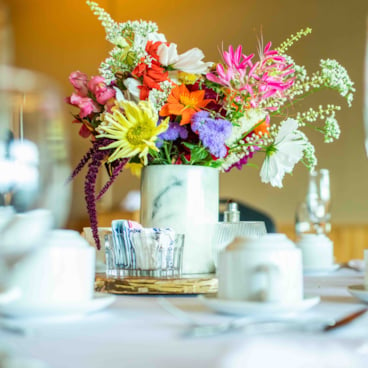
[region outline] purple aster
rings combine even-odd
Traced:
[[[210,118],[210,114],[206,111],[202,111],[202,110],[193,115],[192,118],[192,123],[191,127],[194,132],[199,131],[202,125],[206,124],[208,120],[213,120]]]
[[[218,134],[221,134],[224,138],[225,141],[231,134],[233,125],[232,124],[230,121],[223,119],[216,119],[216,124],[215,128]]]
[[[184,139],[188,138],[188,132],[186,127],[184,126],[180,126],[178,123],[174,122],[169,122],[169,126],[167,130],[158,136],[158,140],[156,141],[156,145],[158,148],[162,147],[164,141],[173,141],[179,138]]]
[[[210,152],[210,153],[216,157],[221,158],[226,155],[227,151],[225,144],[226,139],[230,136],[232,128],[232,123],[224,119],[212,119],[207,111],[201,111],[192,116],[192,130],[198,133],[199,137],[203,144]]]

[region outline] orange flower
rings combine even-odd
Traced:
[[[190,92],[184,84],[183,84],[172,89],[171,93],[168,98],[168,102],[163,106],[160,112],[160,116],[165,116],[174,115],[182,117],[180,125],[184,125],[190,123],[191,117],[202,108],[212,101],[211,99],[204,99],[205,90],[199,90]]]
[[[258,134],[259,135],[264,135],[269,133],[269,127],[270,125],[269,120],[269,116],[268,116],[262,121],[264,122],[259,122],[260,124],[254,129],[254,133]]]

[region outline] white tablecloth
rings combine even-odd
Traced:
[[[118,296],[116,302],[104,310],[77,318],[62,318],[33,322],[31,335],[24,336],[0,330],[0,349],[5,346],[18,356],[37,358],[53,368],[148,367],[152,368],[224,367],[343,367],[368,366],[368,316],[363,316],[351,324],[328,333],[307,333],[297,332],[248,335],[240,331],[209,338],[184,338],[182,334],[186,324],[160,307],[155,296]],[[349,270],[341,270],[325,276],[309,276],[305,278],[305,291],[308,295],[321,295],[321,303],[302,314],[300,318],[338,318],[361,308],[366,305],[348,293],[346,286],[363,283],[363,274]],[[229,320],[234,317],[217,314],[206,307],[194,296],[169,296],[169,300],[201,322],[217,322]]]

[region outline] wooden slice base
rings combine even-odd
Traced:
[[[164,278],[142,277],[135,277],[131,276],[122,278],[107,278],[105,274],[96,274],[95,290],[99,292],[105,292],[115,294],[129,294],[133,295],[140,294],[157,294],[198,294],[217,293],[218,281],[215,275],[184,275],[178,278]]]

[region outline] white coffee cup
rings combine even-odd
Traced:
[[[333,247],[333,243],[326,235],[322,234],[302,234],[300,239],[297,243],[297,246],[302,250],[303,268],[306,269],[318,269],[327,268],[332,266],[334,262]]]
[[[16,264],[10,278],[10,283],[12,287],[19,288],[21,292],[21,297],[15,302],[23,304],[26,303],[33,306],[48,306],[72,303],[84,302],[89,300],[93,297],[94,289],[95,265],[95,251],[77,231],[69,230],[53,230],[45,240],[45,244],[41,245],[27,257]]]
[[[301,251],[295,247],[294,243],[283,234],[269,234],[256,238],[235,238],[233,242],[228,245],[225,250],[220,253],[219,258],[218,277],[219,281],[218,290],[219,299],[248,301],[282,303],[286,304],[300,301],[303,297],[303,281]]]

